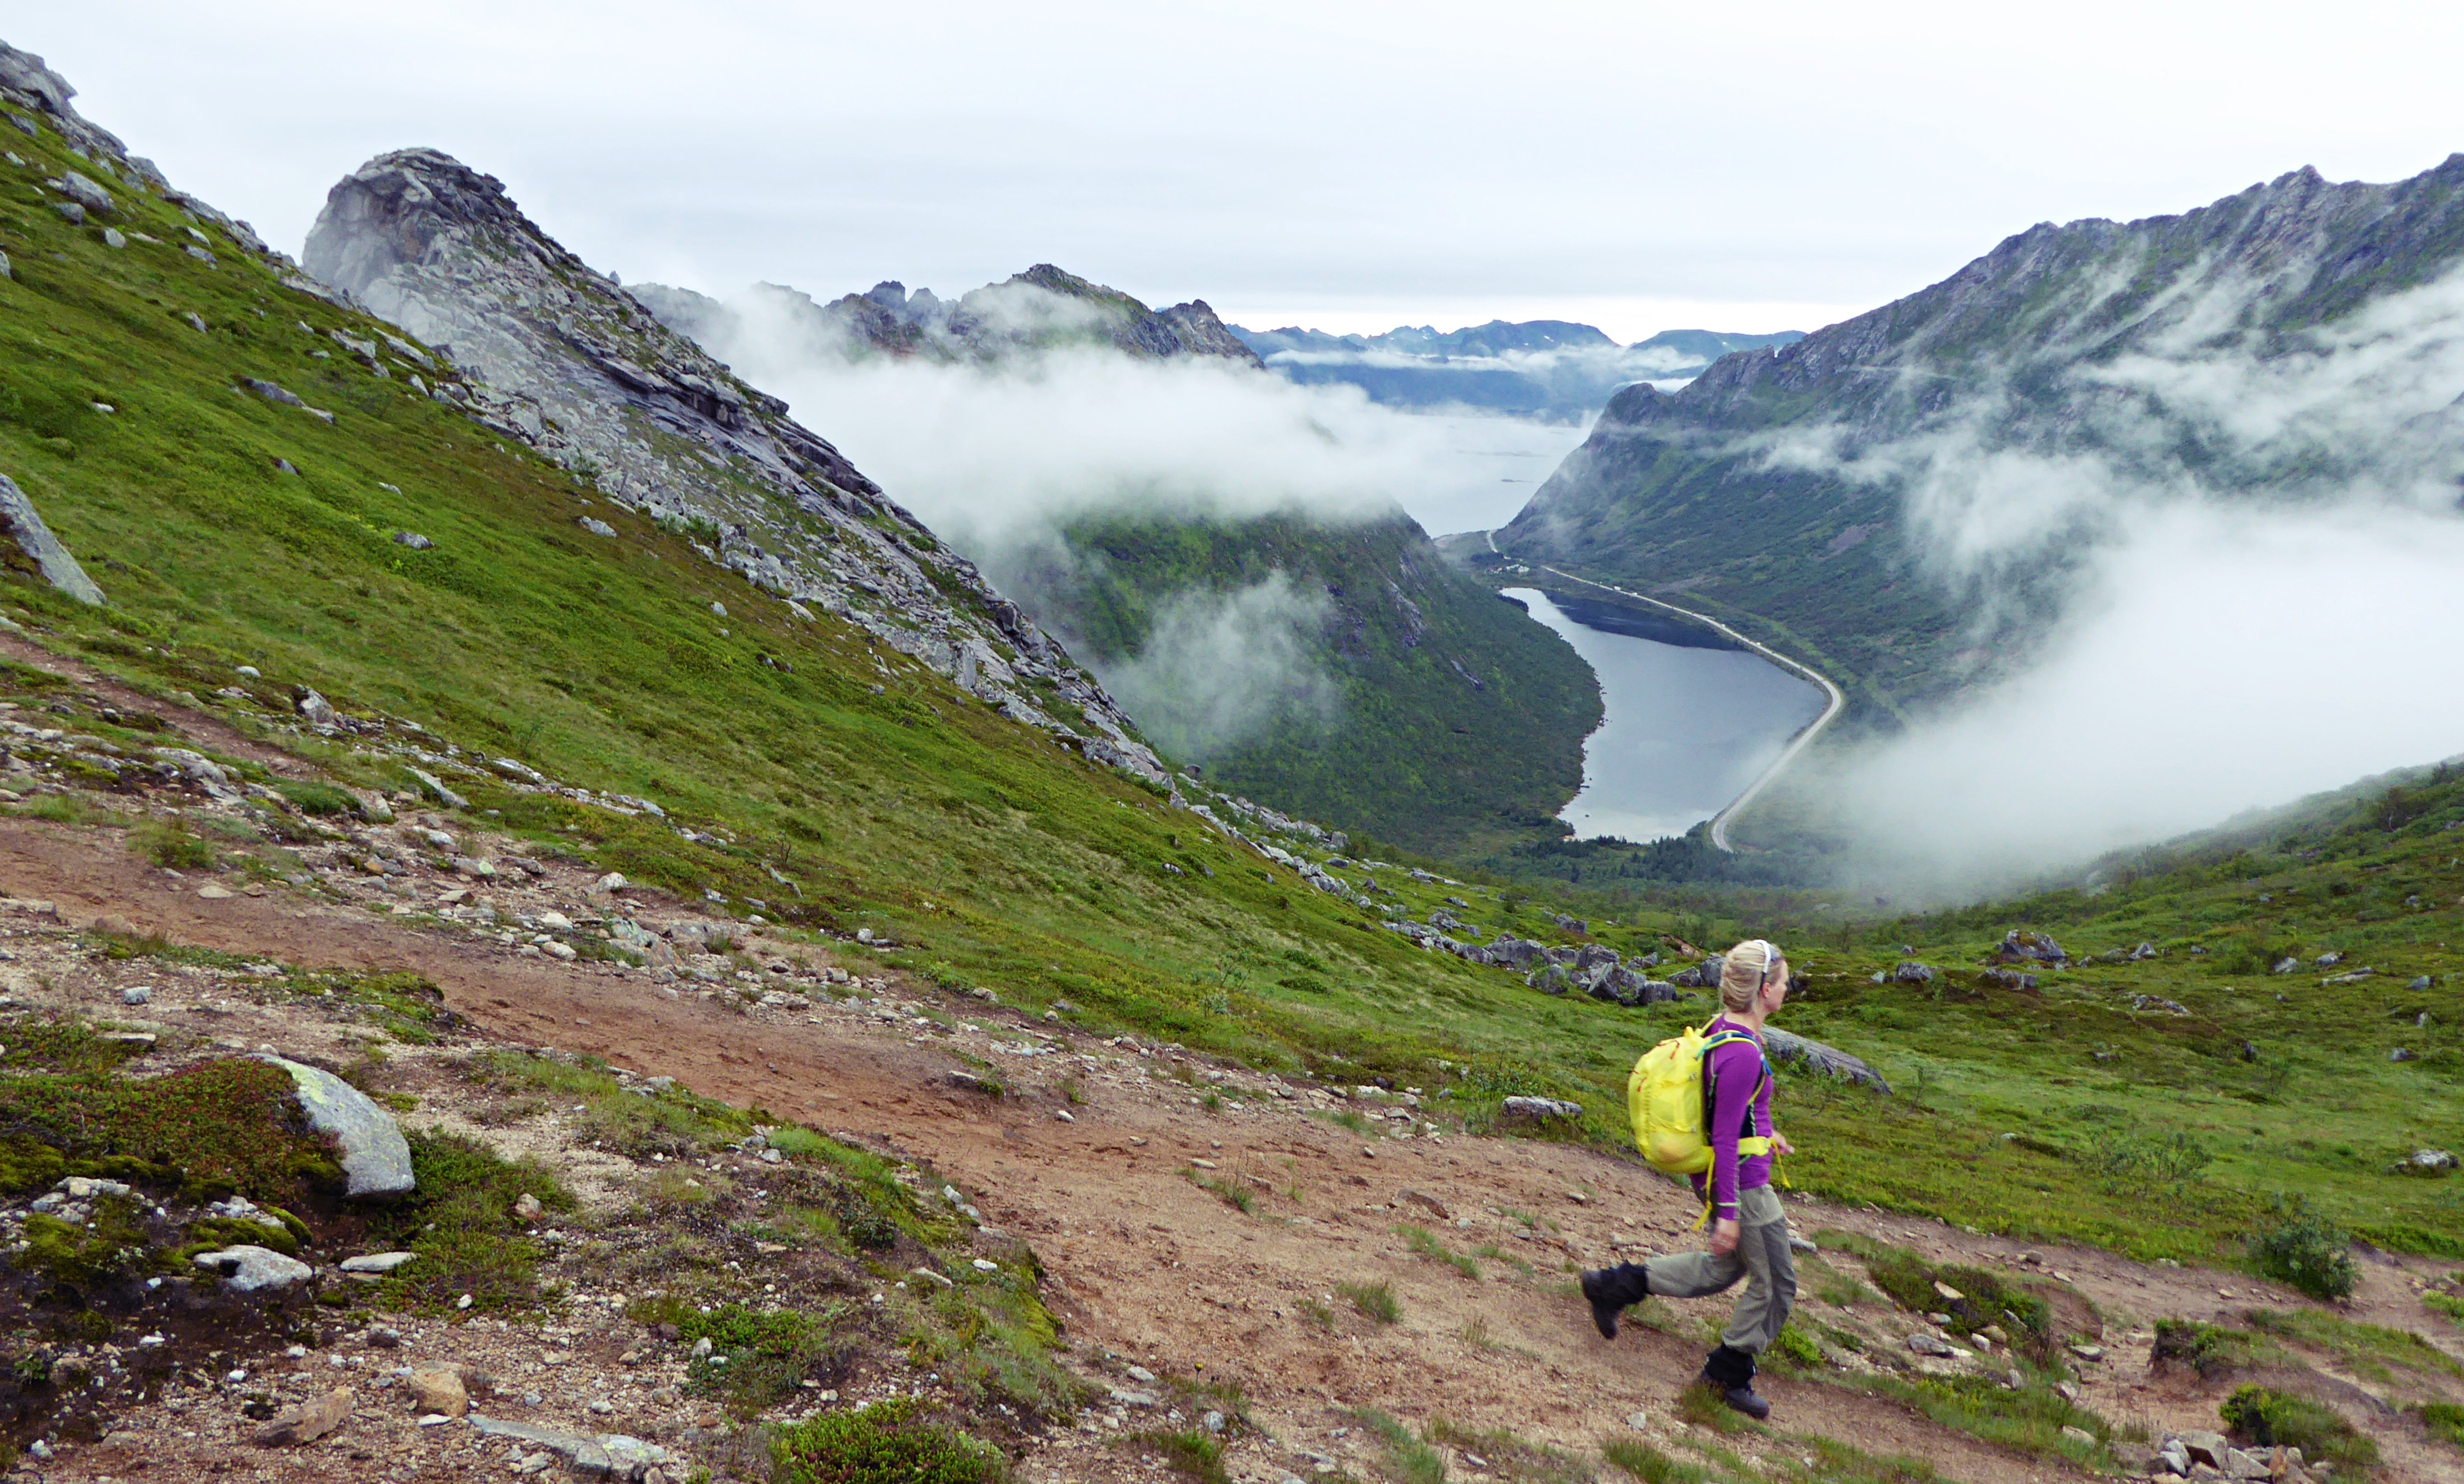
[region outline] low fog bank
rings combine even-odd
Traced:
[[[2175,306],[2175,323],[2120,355],[2073,364],[2034,406],[1989,376],[1918,436],[1857,449],[1837,429],[1770,450],[1773,466],[1825,469],[1856,482],[1889,482],[1901,494],[1907,556],[1920,574],[1975,600],[1974,654],[1989,672],[1997,653],[2025,652],[2025,667],[1902,733],[1834,760],[1824,787],[1850,819],[1860,874],[1937,896],[1979,896],[2119,848],[2169,838],[2394,768],[2430,764],[2464,750],[2464,521],[2457,499],[2464,446],[2464,276],[2450,274],[2260,353],[2259,333],[2232,333],[2259,289],[2236,279]],[[2016,649],[2049,612],[2050,635]]]
[[[2259,518],[2204,506],[2148,513],[2104,554],[2072,618],[2040,663],[1950,712],[1841,760],[1829,782],[1847,811],[1865,873],[1937,896],[1989,893],[2112,849],[2162,840],[2395,768],[2425,764],[2464,751],[2464,688],[2453,684],[2464,614],[2464,520],[2422,513],[2332,512]]]
[[[1278,722],[1329,727],[1341,717],[1341,695],[1334,682],[1315,668],[1302,649],[1300,637],[1324,625],[1331,605],[1324,592],[1302,591],[1280,572],[1253,585],[1229,593],[1195,591],[1182,594],[1162,609],[1136,655],[1111,661],[1081,654],[1108,689],[1169,755],[1199,759],[1253,739]]]
[[[1352,386],[1302,386],[1219,358],[1138,359],[1103,346],[1067,345],[1007,356],[993,364],[859,353],[816,335],[780,290],[744,294],[694,325],[710,350],[749,381],[788,401],[798,420],[828,436],[852,461],[1057,632],[1171,753],[1199,758],[1249,738],[1275,719],[1334,719],[1339,692],[1305,653],[1328,607],[1323,593],[1302,592],[1281,575],[1235,593],[1191,592],[1162,611],[1137,656],[1103,656],[1039,602],[1071,583],[1077,559],[1061,534],[1071,522],[1100,517],[1241,518],[1291,513],[1332,525],[1411,513],[1441,535],[1466,513],[1502,524],[1581,432],[1501,419],[1415,416],[1377,406]]]

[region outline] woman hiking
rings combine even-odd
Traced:
[[[1772,1080],[1761,1039],[1764,1023],[1786,1001],[1788,964],[1778,948],[1761,939],[1737,944],[1724,958],[1719,989],[1724,1014],[1705,1029],[1706,1040],[1727,1037],[1705,1055],[1704,1069],[1712,1168],[1692,1177],[1696,1193],[1705,1195],[1715,1218],[1709,1252],[1670,1255],[1581,1274],[1581,1288],[1602,1336],[1615,1339],[1621,1310],[1649,1297],[1696,1298],[1723,1292],[1744,1277],[1749,1284],[1702,1375],[1730,1408],[1757,1419],[1769,1415],[1769,1403],[1752,1390],[1756,1355],[1776,1339],[1791,1311],[1796,1284],[1785,1213],[1770,1184],[1772,1156],[1793,1152],[1771,1121]],[[1739,1140],[1754,1141],[1741,1159]]]

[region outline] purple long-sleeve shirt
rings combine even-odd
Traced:
[[[1749,1027],[1722,1016],[1706,1029],[1706,1037],[1729,1030],[1745,1031],[1753,1039],[1733,1041],[1713,1050],[1706,1058],[1705,1074],[1713,1082],[1712,1121],[1709,1131],[1714,1159],[1707,1185],[1715,1219],[1736,1219],[1739,1190],[1770,1185],[1772,1156],[1767,1153],[1740,1160],[1736,1142],[1745,1134],[1746,1108],[1751,1099],[1752,1136],[1768,1138],[1771,1135],[1771,1106],[1772,1086],[1761,1077],[1765,1063],[1760,1037]],[[1706,1189],[1704,1175],[1692,1177],[1698,1194]]]

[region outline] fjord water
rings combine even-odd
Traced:
[[[1536,589],[1515,588],[1506,593],[1527,604],[1532,618],[1560,633],[1597,674],[1603,694],[1604,721],[1585,743],[1583,787],[1559,815],[1582,838],[1607,835],[1641,842],[1682,833],[1714,815],[1746,790],[1799,730],[1819,715],[1826,701],[1819,688],[1748,651],[1678,646],[1594,628],[1576,622]]]

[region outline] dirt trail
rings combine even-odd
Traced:
[[[451,1008],[505,1041],[579,1052],[928,1161],[969,1191],[989,1221],[1032,1242],[1075,1341],[1155,1369],[1238,1381],[1279,1449],[1236,1451],[1234,1473],[1272,1484],[1322,1454],[1361,1474],[1374,1459],[1340,1409],[1374,1405],[1416,1424],[1434,1416],[1589,1452],[1639,1409],[1664,1437],[1675,1393],[1700,1364],[1702,1345],[1635,1326],[1612,1345],[1594,1333],[1567,1269],[1683,1243],[1697,1211],[1683,1192],[1637,1164],[1546,1141],[1457,1137],[1365,1138],[1272,1096],[1231,1095],[1213,1112],[1180,1077],[1206,1072],[963,999],[949,1002],[982,1031],[955,1037],[866,1008],[753,1016],[605,966],[555,964],[464,933],[419,928],[289,892],[203,900],[191,884],[98,843],[95,833],[18,819],[0,821],[0,893],[53,901],[72,924],[110,915],[183,943],[321,966],[415,971],[438,985]],[[2119,1421],[2212,1428],[2214,1397],[2148,1381],[2144,1347],[2122,1334],[2161,1317],[2226,1318],[2255,1303],[2291,1307],[2301,1299],[2237,1275],[2143,1266],[2093,1250],[2042,1248],[2040,1268],[2063,1275],[2107,1317],[2109,1359],[2084,1368],[2088,1405]],[[1766,1378],[1777,1426],[1925,1460],[1947,1478],[1997,1483],[2076,1477],[2059,1464],[2004,1453],[1898,1407],[1825,1385]],[[1925,1222],[1791,1200],[1799,1231],[1837,1227],[1911,1245],[1936,1258],[2024,1269],[2025,1245]],[[2405,1265],[2373,1262],[2351,1317],[2419,1328],[2421,1311]],[[1337,1282],[1383,1280],[1402,1301],[1398,1323],[1374,1326],[1332,1298]],[[1425,1226],[1459,1254],[1494,1244],[1476,1278],[1411,1249],[1397,1227]],[[994,1099],[954,1088],[950,1072],[995,1065],[1008,1095]],[[2458,1477],[2428,1455],[2390,1458],[2410,1478]],[[1199,1180],[1245,1190],[1254,1210],[1245,1215]],[[1062,1464],[1028,1459],[1027,1479],[1059,1478]],[[1708,1299],[1676,1308],[1716,1319],[1726,1304]],[[1306,1313],[1312,1302],[1337,1311],[1331,1330]]]

